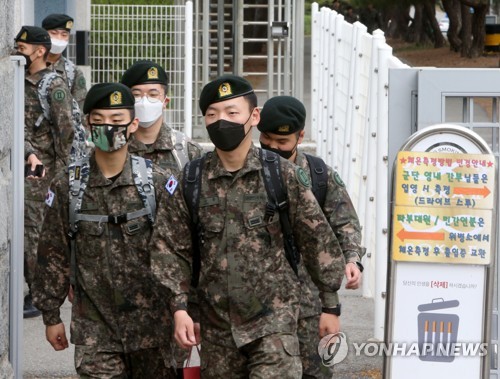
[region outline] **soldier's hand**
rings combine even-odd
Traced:
[[[340,330],[340,320],[338,316],[332,314],[326,313],[322,313],[320,317],[319,326],[319,333],[320,339],[327,335],[332,334],[337,334]]]
[[[345,287],[347,289],[358,289],[361,282],[361,272],[355,262],[350,262],[346,264],[345,269],[345,273],[347,281]]]
[[[43,167],[43,164],[34,153],[31,153],[28,157],[26,161],[27,163],[31,165],[31,171],[35,172],[37,165],[42,165]],[[45,168],[44,168],[40,177],[44,177],[45,175]],[[34,176],[28,176],[31,178],[37,178]]]
[[[48,341],[56,351],[64,350],[69,347],[68,341],[66,337],[64,323],[54,325],[46,326],[46,337]]]
[[[194,328],[194,324],[191,318],[186,311],[180,310],[175,312],[174,316],[175,330],[174,334],[176,341],[181,348],[188,349],[197,344],[195,334]]]

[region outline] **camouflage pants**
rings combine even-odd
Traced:
[[[322,360],[318,353],[318,345],[320,341],[319,332],[319,323],[320,315],[299,319],[297,333],[300,346],[300,353],[303,369],[303,379],[329,379],[333,378],[333,366],[328,367],[322,364]]]
[[[170,347],[146,349],[126,354],[117,352],[100,352],[93,346],[89,346],[75,345],[75,367],[78,374],[81,378],[120,379],[126,379],[130,378],[139,379],[148,379],[155,378],[176,379],[176,371],[174,367],[170,367]]]
[[[211,379],[230,378],[234,379],[241,378],[265,379],[269,378],[278,377],[284,379],[300,379],[302,376],[302,370],[299,355],[299,344],[296,336],[291,334],[278,333],[263,337],[244,346],[239,349],[236,346],[232,347],[227,347],[215,345],[205,340],[202,343],[201,352],[201,377]]]
[[[24,274],[26,282],[30,288],[34,278],[37,260],[37,250],[39,237],[43,221],[45,207],[45,203],[43,202],[32,200],[25,200],[24,233]]]

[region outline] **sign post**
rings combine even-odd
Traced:
[[[393,200],[391,227],[388,310],[386,320],[386,358],[384,362],[385,378],[431,378],[450,377],[487,378],[489,371],[487,358],[488,354],[490,306],[493,281],[488,273],[495,260],[496,161],[485,142],[474,133],[462,127],[442,125],[425,129],[413,136],[398,154],[393,177]]]

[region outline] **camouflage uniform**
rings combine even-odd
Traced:
[[[170,350],[171,318],[168,308],[169,291],[151,275],[149,245],[152,228],[146,215],[120,224],[79,221],[76,237],[76,257],[74,298],[72,306],[71,342],[75,344],[75,363],[78,374],[85,375],[89,372],[100,373],[97,377],[123,377],[110,375],[110,369],[116,375],[124,375],[123,368],[110,362],[120,359],[127,363],[138,359],[147,373],[140,377],[169,377],[174,374],[171,367],[175,366]],[[69,247],[69,186],[68,173],[63,172],[55,178],[49,190],[54,194],[52,202],[48,204],[38,251],[38,263],[33,291],[34,303],[42,311],[44,325],[55,325],[61,322],[59,309],[67,295],[70,277]],[[119,215],[142,209],[144,205],[135,185],[129,155],[122,172],[114,181],[105,178],[101,173],[93,156],[91,156],[88,183],[81,206],[81,213],[107,215]],[[165,172],[154,165],[153,174],[157,205],[161,204],[165,191]],[[148,371],[148,367],[164,370],[162,375],[153,375],[154,371]],[[157,361],[150,355],[155,352]]]
[[[73,97],[77,102],[81,110],[83,109],[83,105],[87,91],[86,80],[81,70],[78,66],[74,65],[74,78],[70,88],[71,93]],[[68,59],[61,55],[59,59],[54,63],[50,64],[54,71],[63,77],[69,88],[70,84],[68,78],[68,74],[66,71],[66,62],[64,62]],[[70,64],[74,62],[70,62]]]
[[[153,163],[165,169],[174,169],[179,170],[183,167],[179,167],[173,155],[174,146],[172,140],[172,134],[174,131],[163,122],[160,131],[156,140],[153,144],[149,146],[138,140],[132,135],[128,148],[130,153],[136,155],[144,157],[153,161]],[[194,141],[188,140],[187,144],[188,148],[188,157],[190,161],[201,156],[203,152],[202,148],[196,143]]]
[[[142,142],[136,139],[135,135],[132,135],[129,143],[128,150],[132,154],[144,157],[151,160],[154,164],[164,169],[174,169],[181,170],[174,156],[174,146],[172,133],[175,132],[164,122],[163,122],[156,140],[153,144],[148,146]],[[183,367],[183,363],[188,357],[189,352],[179,347],[172,336],[172,346],[178,367]],[[187,144],[188,153],[186,157],[190,160],[200,157],[204,150],[194,141],[188,139]],[[191,306],[196,306],[192,302]],[[197,307],[194,307],[195,311],[197,311]]]
[[[44,118],[39,127],[35,125],[39,117],[43,114],[38,95],[38,83],[45,75],[51,73],[50,69],[45,69],[27,76],[25,82],[25,159],[29,153],[34,153],[44,165],[46,174],[44,178],[36,179],[25,179],[25,218],[24,222],[25,228],[24,248],[25,254],[25,277],[29,287],[33,281],[36,262],[36,252],[41,225],[43,218],[45,196],[52,178],[67,165],[71,146],[73,141],[74,131],[72,124],[72,97],[63,79],[58,77],[52,81],[48,91],[50,98],[50,107],[51,123]]]
[[[328,166],[328,178],[325,201],[322,210],[338,240],[342,250],[346,263],[359,261],[364,251],[361,245],[361,229],[357,215],[353,205],[342,181],[332,168]],[[301,299],[300,319],[298,326],[298,333],[302,363],[304,372],[303,378],[333,378],[333,366],[328,367],[322,364],[322,360],[317,351],[319,342],[318,328],[321,309],[318,291],[310,277],[303,269],[300,275],[303,284],[302,288],[303,292]],[[305,154],[298,150],[295,163],[310,175],[310,168]]]
[[[261,360],[247,359],[235,365],[245,365],[252,375],[275,376],[301,377],[298,343],[296,332],[299,311],[300,283],[285,257],[282,232],[278,214],[265,220],[267,196],[263,180],[258,148],[252,147],[249,151],[243,168],[233,175],[225,170],[217,154],[209,152],[203,169],[199,213],[200,221],[204,229],[204,243],[201,249],[202,262],[198,292],[201,313],[202,351],[202,374],[207,377],[218,377],[229,371],[232,377],[248,377],[245,373],[231,371],[232,364],[225,357],[248,353],[246,349],[259,351],[284,350],[286,355],[292,356],[286,368],[274,362],[266,362],[267,354],[260,354]],[[338,303],[337,291],[341,284],[345,263],[338,243],[305,180],[296,166],[282,159],[281,164],[283,177],[288,190],[290,219],[297,246],[302,253],[302,260],[320,291],[320,297],[325,307],[335,307]],[[191,274],[192,247],[191,243],[190,216],[181,195],[177,194],[168,200],[173,203],[159,210],[159,219],[166,223],[157,226],[153,240],[152,263],[154,274],[177,295],[171,301],[171,310],[187,309],[187,299]],[[173,254],[160,255],[165,249]],[[175,229],[168,228],[172,223],[176,225]],[[289,371],[292,364],[298,369]]]

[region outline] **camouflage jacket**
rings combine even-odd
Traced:
[[[183,167],[179,167],[173,155],[174,145],[172,141],[172,136],[173,130],[164,122],[162,125],[156,141],[152,145],[148,146],[142,142],[136,139],[134,135],[132,135],[129,145],[129,152],[132,154],[144,157],[149,159],[164,169],[172,168],[180,170]],[[193,141],[188,139],[187,145],[188,147],[188,155],[189,161],[199,157],[203,154],[203,148]]]
[[[331,167],[328,166],[328,178],[325,202],[322,208],[323,212],[327,219],[340,244],[346,263],[359,261],[363,254],[364,250],[361,246],[361,229],[356,212],[350,198],[340,177],[335,173]],[[302,269],[299,274],[303,284],[301,302],[300,318],[305,318],[322,313],[318,295],[318,290],[307,273]],[[295,162],[301,168],[311,177],[309,164],[305,154],[298,150]]]
[[[346,263],[360,261],[365,251],[361,244],[362,239],[361,228],[357,214],[352,202],[343,182],[338,174],[328,165],[328,178],[325,202],[322,209],[328,221],[338,240],[343,252]],[[306,156],[299,150],[295,162],[295,163],[304,169],[304,171],[310,175],[310,169]]]
[[[75,63],[74,68],[74,77],[70,90],[73,97],[77,102],[81,110],[83,110],[83,105],[87,92],[86,80],[83,73],[79,67]],[[56,72],[63,77],[69,88],[70,84],[68,78],[68,74],[66,70],[66,66],[65,61],[68,59],[61,55],[61,56],[56,62],[51,65]]]
[[[51,72],[48,68],[33,74],[27,76],[25,80],[25,146],[25,154],[32,151],[44,165],[47,175],[42,179],[25,181],[25,198],[30,200],[43,201],[49,184],[54,175],[66,167],[74,135],[72,119],[72,97],[63,78],[55,78],[51,83],[48,93],[50,97],[50,112],[52,123],[44,118],[39,127],[35,125],[39,117],[44,116],[38,95],[38,83],[45,75]]]
[[[282,233],[278,213],[269,218],[265,217],[267,200],[258,148],[253,147],[249,150],[244,166],[234,175],[225,170],[216,152],[207,154],[202,176],[199,217],[204,230],[204,242],[201,248],[201,269],[198,293],[203,338],[218,344],[235,344],[240,347],[266,335],[278,332],[295,333],[299,309],[300,283],[285,257]],[[302,253],[302,261],[319,289],[322,302],[326,307],[334,307],[338,302],[337,292],[342,280],[345,262],[339,245],[310,189],[310,184],[302,170],[282,158],[281,163],[284,180],[288,190],[290,219],[297,246]],[[186,308],[191,273],[192,249],[189,213],[181,195],[177,193],[168,199],[167,206],[159,210],[158,222],[162,219],[162,225],[158,224],[153,240],[152,261],[153,271],[176,295],[171,302],[172,311]],[[166,250],[171,254],[163,255],[161,250]]]
[[[71,342],[78,345],[96,345],[102,351],[121,351],[128,352],[160,346],[170,345],[171,319],[168,307],[170,292],[153,277],[150,266],[150,253],[148,247],[153,229],[146,215],[120,224],[79,221],[76,237],[76,282],[72,307]],[[47,206],[38,248],[38,261],[33,289],[34,302],[41,311],[45,325],[53,325],[61,322],[59,309],[66,297],[70,283],[69,214],[69,181],[67,171],[57,175],[51,184],[46,201]],[[104,215],[119,215],[142,209],[144,205],[137,191],[129,157],[120,176],[113,182],[102,175],[92,154],[90,161],[88,184],[84,194],[81,209],[81,213]],[[165,190],[165,171],[153,166],[153,178],[157,205],[161,204],[163,197],[168,195]]]

